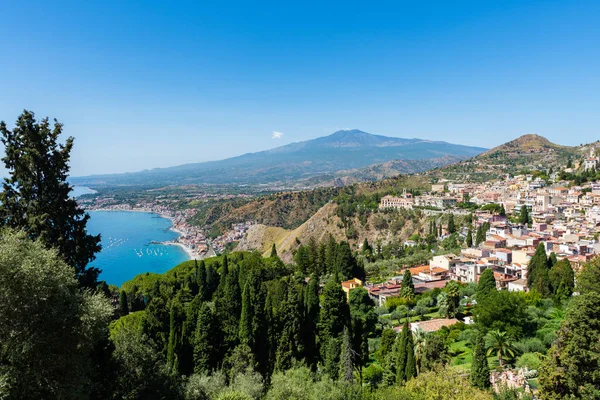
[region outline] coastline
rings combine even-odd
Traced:
[[[104,208],[98,208],[100,209],[85,210],[86,213],[97,211],[110,212],[133,212],[153,214],[157,215],[162,218],[167,219],[172,223],[169,229],[179,235],[177,239],[182,236],[186,235],[186,233],[176,228],[172,217],[155,212],[150,210],[134,209],[125,210]],[[163,245],[174,245],[180,247],[187,255],[190,260],[196,259],[200,259],[199,255],[190,247],[180,242],[176,241],[169,241],[165,242],[156,242]]]
[[[168,241],[170,242],[160,242],[160,244],[170,246],[178,246],[184,250],[188,256],[190,260],[199,259],[198,254],[191,249],[191,248],[187,246],[182,243],[178,242]]]

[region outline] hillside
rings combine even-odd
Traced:
[[[467,181],[480,182],[502,178],[507,174],[515,175],[525,171],[557,169],[566,165],[569,159],[576,161],[584,156],[585,147],[572,147],[558,145],[541,136],[533,134],[528,134],[494,148],[467,160],[429,171],[424,175],[436,179],[444,179],[459,182]]]
[[[166,168],[160,168],[132,173],[71,178],[72,184],[90,186],[130,185],[199,184],[279,184],[284,183],[291,186],[295,182],[341,171],[358,169],[395,160],[406,161],[396,165],[395,172],[406,173],[421,172],[429,168],[455,161],[459,158],[471,157],[487,150],[482,148],[459,145],[444,142],[419,139],[408,139],[375,135],[358,130],[343,130],[324,137],[290,144],[269,150],[246,154],[224,160],[190,164]],[[430,163],[420,161],[431,159],[439,160]]]
[[[429,181],[422,176],[404,175],[376,181],[364,182],[344,187],[325,187],[308,190],[276,193],[245,200],[235,199],[204,203],[198,210],[197,214],[190,219],[190,223],[204,227],[211,237],[217,236],[229,229],[232,224],[248,221],[254,221],[259,224],[293,230],[297,228],[329,202],[340,198],[349,199],[371,197],[391,193],[401,193],[404,187],[419,189],[427,189]]]

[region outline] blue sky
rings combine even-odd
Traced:
[[[600,139],[600,1],[396,1],[390,2],[262,1],[55,1],[37,2],[0,0],[0,118],[11,125],[23,108],[59,119],[76,139],[72,163],[72,175],[129,171],[223,158],[325,135],[346,127],[390,136],[427,138],[490,148],[526,133],[538,133],[560,144],[575,145]]]

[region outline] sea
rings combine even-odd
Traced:
[[[88,234],[101,234],[102,250],[96,255],[96,259],[89,264],[102,270],[99,279],[118,286],[139,274],[148,272],[162,273],[191,258],[180,246],[154,243],[171,241],[177,238],[180,234],[171,230],[172,224],[170,220],[154,213],[121,211],[89,211],[90,218],[87,225]]]

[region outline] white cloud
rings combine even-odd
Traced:
[[[281,139],[283,137],[284,133],[276,131],[273,131],[272,134],[272,139]]]

